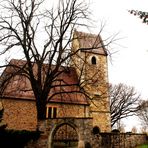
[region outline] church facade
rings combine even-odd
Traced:
[[[86,147],[86,145],[90,145],[94,147],[92,148],[98,147],[99,143],[98,137],[99,132],[111,132],[110,115],[109,105],[108,88],[108,73],[107,58],[107,54],[102,41],[101,37],[91,34],[75,31],[73,35],[74,41],[73,39],[71,51],[77,53],[71,58],[69,70],[62,73],[58,78],[63,79],[66,84],[69,84],[68,87],[64,86],[65,93],[52,98],[46,105],[46,120],[42,121],[37,121],[37,115],[35,99],[32,91],[26,91],[31,90],[31,86],[29,81],[24,77],[18,75],[13,78],[10,83],[4,91],[3,95],[1,99],[4,109],[4,114],[3,116],[4,120],[7,124],[7,128],[11,129],[22,130],[30,130],[34,131],[37,129],[43,132],[38,142],[39,147],[46,147],[50,148],[55,147]],[[87,94],[88,98],[82,94],[76,93],[69,93],[67,92],[80,89],[75,86],[71,85],[78,82],[79,79],[81,81],[79,83],[83,86],[84,90]],[[18,65],[23,65],[25,61],[13,59],[9,62]],[[12,69],[6,68],[2,74],[1,78],[5,76]],[[51,93],[58,92],[60,88],[55,89],[51,90]]]

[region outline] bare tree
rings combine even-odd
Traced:
[[[140,129],[140,132],[144,134],[146,134],[148,131],[147,130],[147,126],[143,125],[142,126]]]
[[[141,19],[142,19],[142,22],[148,24],[148,12],[141,11],[137,10],[129,10],[130,14],[134,14],[132,15],[137,16]]]
[[[119,129],[120,133],[125,133],[125,124],[124,123],[120,123],[120,126],[116,128]]]
[[[148,100],[145,100],[141,101],[141,102],[139,106],[140,109],[137,114],[140,119],[141,119],[142,123],[143,126],[148,127]]]
[[[139,103],[140,95],[135,91],[134,87],[131,87],[121,83],[117,85],[110,85],[109,91],[110,97],[110,103],[111,119],[111,125],[112,127],[119,121],[124,118],[131,116],[136,115],[136,113],[139,109],[138,104]]]
[[[133,133],[137,133],[137,129],[136,126],[133,126],[131,132]]]
[[[9,82],[10,79],[16,75],[20,75],[26,77],[30,81],[31,85],[36,101],[37,111],[37,115],[38,119],[44,119],[46,114],[46,109],[45,111],[46,104],[49,100],[48,96],[52,88],[60,86],[58,85],[62,82],[63,86],[68,85],[61,79],[55,79],[59,76],[66,70],[67,70],[70,65],[69,59],[74,55],[78,53],[78,51],[84,49],[79,49],[75,51],[71,51],[71,44],[74,39],[72,35],[74,29],[80,26],[88,27],[85,22],[89,21],[89,17],[88,6],[84,2],[80,2],[77,0],[60,0],[56,9],[46,10],[40,9],[40,7],[44,2],[44,0],[39,1],[37,0],[5,0],[1,2],[1,9],[2,11],[0,17],[0,43],[2,47],[1,55],[6,54],[17,49],[22,52],[23,58],[26,62],[22,64],[18,65],[11,62],[0,67],[11,67],[12,71],[5,78],[1,84],[2,89],[1,95]],[[103,48],[110,43],[109,41],[106,45],[102,45],[102,39],[99,44],[96,44],[96,40],[92,46],[84,50]],[[88,96],[81,86],[83,86],[79,83],[73,85],[80,87],[79,92],[84,94]],[[36,67],[36,72],[34,72],[34,67]],[[51,66],[54,64],[56,66]]]

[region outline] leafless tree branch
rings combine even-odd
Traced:
[[[131,87],[121,83],[117,85],[110,85],[109,93],[110,95],[110,103],[111,119],[111,123],[112,127],[114,125],[120,120],[129,116],[131,116],[136,115],[136,114],[139,109],[138,104],[140,99],[140,95],[135,91],[134,87]]]

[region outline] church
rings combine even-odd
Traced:
[[[3,119],[7,124],[7,129],[21,130],[25,130],[34,131],[38,129],[42,132],[41,137],[41,141],[39,138],[40,147],[56,148],[61,147],[76,147],[81,148],[88,144],[94,148],[98,146],[93,146],[95,137],[100,132],[111,132],[110,116],[110,112],[108,90],[108,76],[107,53],[102,40],[100,36],[92,34],[81,32],[75,30],[73,34],[73,38],[71,50],[74,52],[78,50],[77,54],[73,55],[70,60],[70,67],[63,72],[62,74],[58,76],[58,79],[62,79],[64,83],[69,84],[61,89],[60,86],[55,89],[51,89],[49,96],[54,96],[46,103],[46,120],[42,121],[37,121],[37,113],[35,99],[33,93],[31,89],[31,85],[28,79],[21,75],[17,75],[14,77],[12,79],[5,89],[2,96],[1,101],[3,105],[4,109]],[[80,83],[89,96],[88,99],[85,95],[78,93],[79,89],[77,86],[73,86],[73,84]],[[26,61],[17,59],[13,59],[9,62],[15,65],[24,65]],[[1,79],[5,77],[12,69],[8,66],[1,75]],[[59,91],[64,91],[60,95]],[[52,94],[57,93],[57,96]],[[81,80],[78,82],[78,78]],[[62,69],[63,67],[59,68]],[[73,92],[75,93],[68,93]]]

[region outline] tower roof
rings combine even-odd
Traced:
[[[75,30],[74,33],[75,39],[77,39],[79,43],[79,49],[83,52],[89,52],[97,54],[105,55],[106,57],[107,53],[107,52],[104,46],[101,36],[99,34],[97,35],[89,33],[81,32]]]

